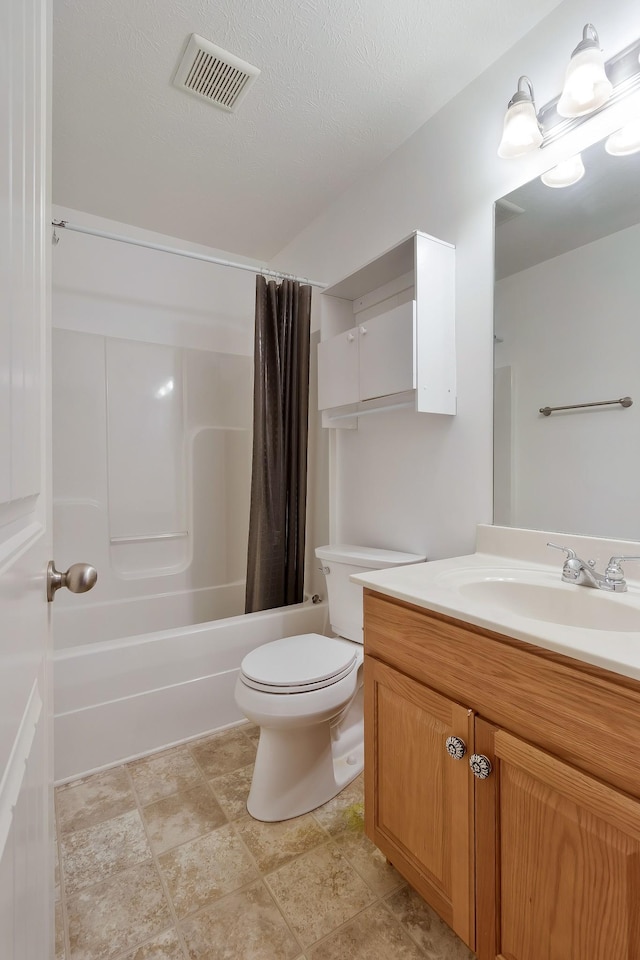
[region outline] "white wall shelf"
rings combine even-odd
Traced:
[[[396,246],[324,291],[321,298],[321,341],[318,347],[318,405],[323,414],[323,426],[354,428],[360,415],[411,405],[418,412],[452,415],[456,413],[454,276],[455,252],[454,246],[417,231]]]

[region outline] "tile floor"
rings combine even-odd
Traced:
[[[263,824],[248,817],[245,807],[258,735],[257,727],[245,725],[56,788],[57,857],[56,900],[56,960],[472,960],[473,955],[407,885],[364,835],[361,777],[330,802],[310,814],[283,823]]]

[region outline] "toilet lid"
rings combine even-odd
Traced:
[[[336,682],[350,672],[357,660],[357,649],[350,641],[313,634],[307,634],[280,639],[260,646],[245,656],[241,665],[241,673],[251,686],[259,684],[261,688],[268,687],[281,692],[292,692],[291,688],[303,688],[316,689]]]

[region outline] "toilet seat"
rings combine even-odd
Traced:
[[[314,634],[305,634],[277,640],[263,645],[250,652],[242,660],[240,678],[245,685],[257,690],[273,694],[290,694],[307,692],[331,686],[350,674],[357,667],[358,650],[353,643],[342,639]]]

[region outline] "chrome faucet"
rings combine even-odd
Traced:
[[[591,560],[586,562],[578,557],[573,549],[549,542],[547,546],[561,550],[567,555],[562,570],[562,580],[565,582],[613,592],[627,592],[627,585],[621,565],[621,561],[640,561],[640,557],[634,556],[612,556],[609,560],[604,575],[595,571],[595,561]]]

